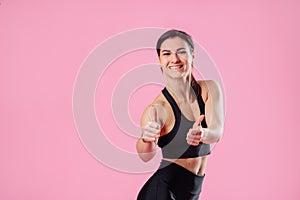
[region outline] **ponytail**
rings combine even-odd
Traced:
[[[199,97],[197,96],[201,95],[201,93],[202,91],[200,86],[197,82],[192,73],[191,76],[191,86],[195,92],[196,96]]]

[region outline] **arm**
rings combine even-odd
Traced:
[[[153,104],[149,106],[148,106],[144,112],[141,119],[141,124],[142,134],[141,138],[139,138],[136,144],[136,148],[140,158],[145,162],[149,161],[150,160],[155,156],[156,152],[156,144],[161,132],[163,119],[163,115],[164,111],[162,106]]]
[[[224,123],[224,107],[222,91],[219,85],[216,81],[210,80],[209,81],[205,81],[207,88],[207,100],[205,103],[205,115],[207,126],[207,128],[203,128],[204,133],[203,134],[202,138],[202,142],[210,144],[210,143],[214,143],[219,141],[221,138],[223,133]]]

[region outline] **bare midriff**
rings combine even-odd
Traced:
[[[202,176],[205,174],[205,170],[208,157],[209,156],[201,156],[203,157],[187,158],[181,158],[177,159],[163,158],[165,160],[175,163],[180,166],[190,171],[195,174],[200,175],[198,176]]]

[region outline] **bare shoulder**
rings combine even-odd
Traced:
[[[157,96],[151,104],[146,107],[148,108],[152,106],[153,106],[157,109],[158,113],[159,114],[157,115],[162,114],[165,112],[166,107],[166,103],[167,103],[165,98],[163,94],[161,93],[157,95]],[[159,112],[160,110],[160,114]]]
[[[204,87],[202,88],[206,89],[210,87],[219,88],[219,83],[217,81],[213,80],[197,80],[197,83],[202,87],[200,88]]]
[[[197,82],[200,86],[202,90],[202,96],[206,99],[210,96],[215,96],[221,94],[221,90],[220,86],[218,82],[214,80],[198,80]]]
[[[144,111],[141,118],[141,126],[144,126],[147,122],[152,120],[151,118],[150,111],[152,107],[155,107],[157,114],[158,119],[162,125],[163,124],[164,124],[166,117],[166,102],[164,97],[162,93],[161,93],[157,95],[157,96],[152,103],[147,106]]]

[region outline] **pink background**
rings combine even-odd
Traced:
[[[111,0],[106,2],[69,0],[59,1],[34,1],[0,0],[0,72],[1,102],[0,151],[0,199],[75,199],[135,199],[137,193],[151,173],[136,174],[120,172],[103,165],[87,152],[80,140],[74,124],[72,109],[72,95],[74,81],[83,61],[94,47],[111,36],[130,29],[146,27],[179,28],[186,31],[205,48],[216,64],[222,76],[226,94],[226,120],[224,138],[217,146],[211,156],[201,198],[210,200],[225,199],[235,200],[270,199],[276,200],[287,199],[296,200],[300,198],[299,132],[296,128],[297,113],[300,111],[298,90],[300,30],[299,25],[300,2],[295,0],[277,1],[208,1],[121,1]],[[140,113],[133,111],[134,121]],[[143,96],[138,92],[134,98],[138,99]],[[143,109],[139,103],[137,108]],[[130,144],[134,145],[133,138]]]

